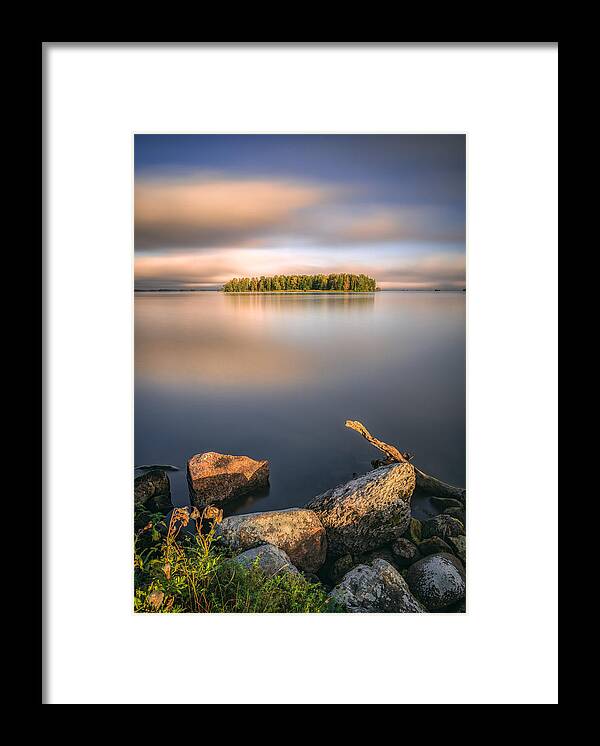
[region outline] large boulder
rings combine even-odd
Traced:
[[[169,478],[164,470],[157,469],[153,469],[142,474],[134,479],[134,502],[137,510],[142,507],[151,512],[166,512],[172,508],[170,496],[170,483]]]
[[[282,549],[270,544],[264,544],[248,550],[236,556],[233,561],[247,568],[257,566],[268,578],[282,572],[288,572],[292,574],[300,575],[299,571],[291,562],[289,557]]]
[[[422,613],[427,611],[411,593],[406,582],[397,569],[383,559],[376,559],[369,565],[359,565],[346,574],[340,584],[335,587],[328,596],[343,610],[349,612],[372,613],[378,612],[407,613]]]
[[[269,462],[265,460],[255,460],[247,456],[238,456],[208,452],[191,456],[187,463],[187,476],[190,495],[192,503],[199,507],[211,504],[221,504],[240,496],[255,492],[268,486],[269,480]]]
[[[411,515],[410,501],[415,485],[415,474],[413,466],[407,462],[381,467],[334,488],[316,497],[307,504],[307,508],[317,513],[326,529],[329,549],[333,556],[366,552],[392,542],[403,534],[409,526]]]
[[[436,611],[451,606],[464,598],[466,589],[464,568],[458,559],[450,554],[443,553],[428,556],[412,565],[406,575],[406,581],[412,593],[430,611]]]
[[[283,550],[296,567],[308,573],[316,573],[325,561],[327,549],[327,541],[325,529],[315,512],[303,509],[287,509],[289,510],[254,513],[227,517],[217,526],[216,535],[227,545],[235,551],[251,549],[265,543],[273,545]]]

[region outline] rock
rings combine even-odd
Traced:
[[[293,574],[300,575],[299,571],[291,562],[289,557],[284,551],[273,545],[269,544],[264,544],[248,550],[236,556],[233,561],[234,561],[247,568],[253,567],[256,562],[259,568],[267,577],[271,577],[281,572],[288,572]]]
[[[316,512],[326,528],[329,550],[334,558],[348,553],[357,554],[381,547],[401,537],[410,525],[410,501],[415,485],[415,469],[408,463],[399,463],[378,468],[347,483],[338,486],[311,500],[306,507]]]
[[[454,508],[463,509],[463,504],[458,500],[452,498],[434,497],[436,496],[430,498],[431,502],[442,512],[444,512],[450,508]]]
[[[392,544],[391,549],[393,555],[395,559],[395,564],[400,567],[404,568],[409,566],[422,557],[417,546],[412,542],[405,538],[399,538]]]
[[[146,601],[149,606],[155,611],[158,611],[164,600],[165,595],[163,591],[158,590],[154,590],[148,594]]]
[[[434,554],[415,563],[408,569],[406,580],[412,593],[429,611],[433,611],[445,608],[462,600],[465,595],[465,573],[462,564],[453,556],[449,554]]]
[[[172,508],[170,497],[170,484],[168,476],[164,470],[151,470],[135,478],[134,483],[134,502],[137,507],[143,506],[146,510],[151,511],[166,512]]]
[[[196,454],[187,461],[187,476],[190,495],[192,503],[199,507],[211,504],[220,504],[237,497],[251,493],[268,486],[269,480],[269,462],[265,460],[258,461],[246,456],[236,456],[209,452]]]
[[[331,585],[336,585],[344,576],[348,572],[357,564],[349,553],[336,559],[328,556],[319,574],[328,581]]]
[[[362,564],[370,565],[374,560],[381,559],[387,562],[397,569],[396,559],[390,547],[381,547],[381,548],[357,555],[354,556],[353,567]]]
[[[310,585],[318,585],[324,587],[319,576],[313,573],[300,572],[302,576]]]
[[[359,565],[346,574],[340,584],[333,589],[329,596],[339,607],[348,612],[359,612],[366,613],[383,612],[422,613],[426,610],[411,593],[406,582],[398,570],[384,560],[376,559],[369,565]]]
[[[421,540],[422,536],[422,525],[421,521],[413,517],[411,517],[408,529],[404,534],[402,538],[406,538],[418,545]]]
[[[466,613],[466,602],[463,598],[462,600],[442,610],[446,613]]]
[[[464,508],[449,508],[444,510],[444,514],[449,515],[459,520],[466,527],[466,513]]]
[[[323,564],[326,558],[327,546],[326,532],[316,513],[305,509],[289,509],[287,510],[256,513],[226,517],[216,528],[216,534],[226,544],[235,550],[247,550],[266,543],[271,544],[283,550],[288,556],[294,566],[309,573],[315,573]]]
[[[466,536],[457,536],[455,537],[448,537],[447,541],[451,548],[454,555],[459,558],[461,562],[465,565],[466,563]]]
[[[421,542],[419,545],[419,551],[424,556],[428,556],[433,554],[444,553],[453,554],[452,550],[448,543],[439,537],[435,536]]]
[[[445,539],[450,536],[465,535],[465,530],[464,525],[457,519],[446,514],[441,514],[430,519],[423,524],[422,531],[422,540],[436,536]]]

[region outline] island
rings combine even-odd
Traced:
[[[228,293],[259,292],[373,292],[377,290],[376,280],[363,274],[340,273],[340,274],[296,275],[277,275],[270,277],[261,276],[260,278],[255,277],[233,278],[224,284],[223,291]]]

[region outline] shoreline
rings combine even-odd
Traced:
[[[134,288],[134,293],[194,293],[207,292],[222,293],[226,295],[296,295],[300,294],[305,295],[309,294],[330,295],[373,295],[377,293],[402,292],[417,293],[431,293],[435,292],[452,293],[464,293],[467,289],[407,289],[403,288],[391,289],[378,289],[375,291],[345,291],[323,290],[303,290],[281,291],[237,291],[233,292],[220,289],[205,289],[183,288],[179,289],[159,288],[154,289]]]
[[[225,515],[227,507],[238,495],[256,493],[269,482],[270,461],[207,451],[189,457],[186,469],[191,505],[177,508],[172,504],[168,465],[136,467],[145,471],[134,479],[134,611],[139,612],[203,612],[466,613],[466,490],[443,482],[410,464],[411,455],[375,438],[360,422],[347,420],[345,426],[357,431],[386,458],[371,460],[371,469],[292,508]],[[435,503],[436,513],[425,521],[414,517],[412,499],[427,494]]]

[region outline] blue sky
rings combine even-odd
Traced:
[[[233,276],[352,271],[361,271],[375,277],[382,288],[465,287],[465,138],[461,135],[326,135],[310,136],[244,135],[136,135],[135,142],[136,205],[135,210],[136,287],[214,287]]]

